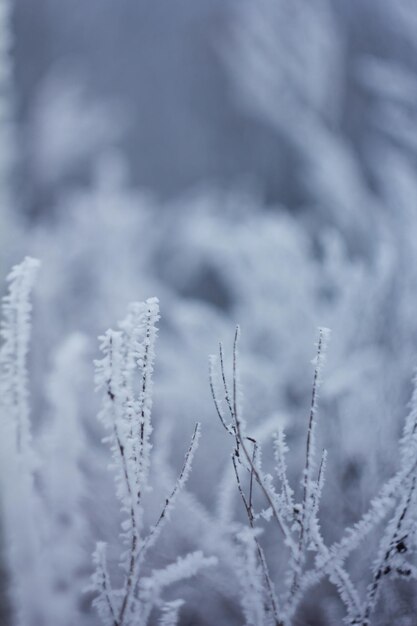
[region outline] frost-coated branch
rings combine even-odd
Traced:
[[[232,456],[233,466],[236,478],[238,490],[243,502],[247,516],[251,533],[241,533],[241,538],[247,549],[245,566],[248,574],[242,578],[248,586],[253,588],[253,592],[262,604],[262,612],[259,606],[259,602],[254,602],[248,599],[247,614],[248,626],[252,625],[256,626],[264,621],[256,621],[254,615],[258,616],[263,615],[265,620],[269,609],[272,613],[276,625],[281,625],[279,605],[274,586],[272,581],[264,552],[258,538],[259,531],[255,528],[254,519],[254,514],[252,501],[253,477],[253,470],[250,471],[250,484],[248,497],[246,497],[240,478],[238,467],[238,458],[236,451]],[[261,572],[265,587],[261,585],[263,593],[259,594],[259,581],[258,568]],[[253,547],[255,547],[259,566],[255,563],[252,557]],[[252,457],[252,462],[254,463],[256,447]],[[246,599],[244,599],[243,606],[245,613]]]
[[[318,517],[321,494],[323,490],[327,453],[323,451],[316,477],[315,438],[317,403],[323,365],[330,331],[326,329],[320,329],[316,357],[313,362],[315,366],[307,434],[305,468],[302,476],[303,500],[301,504],[294,504],[294,493],[288,481],[285,457],[287,450],[284,434],[280,429],[274,438],[274,452],[276,473],[281,487],[281,493],[277,492],[271,476],[264,473],[261,467],[261,450],[255,439],[246,435],[246,424],[242,419],[239,399],[238,350],[239,329],[236,330],[233,348],[233,370],[232,395],[230,395],[225,373],[223,353],[220,348],[220,375],[223,385],[225,402],[233,420],[230,427],[226,423],[217,383],[215,368],[217,361],[214,356],[210,358],[210,386],[217,414],[223,426],[235,436],[236,444],[232,457],[234,471],[239,494],[244,505],[251,533],[251,542],[257,557],[257,566],[253,565],[253,556],[246,552],[246,567],[251,569],[251,586],[255,589],[255,582],[261,580],[263,587],[263,597],[268,600],[262,606],[258,603],[247,605],[247,598],[241,600],[248,625],[258,620],[257,624],[270,623],[271,617],[265,609],[272,608],[273,621],[277,625],[291,625],[300,597],[299,590],[304,583],[305,578],[316,573],[315,564],[310,572],[305,570],[306,550],[311,548],[324,560],[329,559],[329,551],[321,535]],[[284,544],[290,553],[286,581],[287,589],[281,599],[277,596],[269,573],[265,555],[258,537],[259,530],[254,523],[261,518],[269,520],[271,516],[276,521],[284,537]],[[361,604],[356,590],[341,562],[328,562],[326,572],[329,579],[336,587],[347,609],[349,619],[356,619],[361,612]],[[253,478],[269,504],[268,510],[256,514],[253,509]],[[249,485],[247,494],[240,474],[241,465],[249,474]],[[253,452],[249,452],[248,443],[253,445]],[[262,572],[261,579],[256,571]]]
[[[305,550],[309,537],[309,525],[314,513],[314,494],[316,489],[313,475],[315,463],[315,445],[316,415],[318,403],[318,394],[321,383],[321,376],[326,355],[327,346],[330,335],[330,330],[325,328],[320,328],[317,346],[317,353],[313,363],[315,367],[313,380],[311,401],[307,433],[305,467],[303,475],[303,500],[301,508],[301,512],[300,529],[297,553],[295,560],[294,574],[291,586],[291,594],[294,595],[297,590],[302,569],[305,559]]]
[[[248,438],[246,434],[246,424],[242,417],[239,399],[240,389],[238,366],[238,345],[240,334],[240,329],[238,325],[235,332],[233,347],[233,397],[231,401],[229,395],[226,400],[232,416],[232,431],[235,437],[236,443],[236,454],[240,458],[240,449],[242,449],[244,458],[251,473],[252,473],[260,487],[284,536],[286,542],[292,551],[295,549],[289,530],[282,513],[278,506],[275,498],[271,496],[270,492],[267,486],[267,480],[258,464],[255,464],[252,455],[247,446],[247,440],[254,442],[253,438]],[[221,368],[226,394],[227,386],[224,373],[223,357],[221,352],[220,357]],[[218,403],[218,398],[213,396],[214,401]],[[215,362],[212,356],[210,357],[211,363]],[[217,388],[213,385],[214,390]]]
[[[106,549],[107,549],[106,543],[102,542],[97,542],[95,550],[93,554],[93,563],[96,568],[92,577],[92,588],[97,592],[97,596],[93,601],[93,605],[96,609],[103,623],[107,626],[116,626],[118,623],[117,616],[117,611],[115,607],[111,585],[107,567]]]
[[[166,499],[156,524],[147,530],[144,523],[143,496],[150,489],[151,443],[152,424],[151,419],[154,360],[159,316],[158,299],[152,298],[143,303],[135,303],[130,305],[127,317],[120,323],[117,331],[109,330],[99,339],[103,358],[95,362],[97,388],[103,391],[102,408],[98,416],[108,431],[113,460],[118,497],[124,518],[122,525],[122,539],[125,549],[122,555],[120,564],[124,573],[123,589],[113,590],[105,561],[105,547],[99,543],[95,555],[96,572],[93,577],[93,586],[97,593],[96,605],[103,620],[113,626],[146,626],[152,607],[161,604],[160,593],[165,586],[197,572],[198,568],[214,563],[199,554],[190,555],[173,565],[169,565],[149,579],[142,578],[142,566],[147,552],[156,542],[175,504],[179,494],[187,482],[200,435],[200,424],[196,425],[180,474],[170,494]],[[165,605],[166,623],[175,623],[179,605]]]
[[[161,532],[164,525],[169,519],[171,511],[174,509],[177,497],[184,488],[190,474],[195,453],[198,446],[201,433],[201,425],[197,423],[194,430],[190,444],[185,456],[184,463],[179,476],[170,494],[166,499],[163,508],[155,525],[150,529],[149,533],[145,539],[139,552],[139,557],[143,558],[148,550],[155,544]]]
[[[188,554],[184,557],[179,557],[175,562],[168,565],[163,569],[153,571],[150,577],[142,579],[140,586],[143,595],[151,594],[159,598],[160,594],[166,587],[170,586],[176,582],[194,576],[203,567],[215,565],[218,560],[214,557],[205,557],[201,551],[198,551]]]
[[[37,465],[33,449],[30,423],[29,396],[27,361],[31,329],[31,316],[32,308],[30,297],[40,262],[27,256],[22,263],[13,267],[7,278],[9,289],[2,302],[0,362],[0,403],[2,419],[0,425],[0,446],[2,518],[6,546],[5,555],[11,576],[11,597],[17,625],[31,626],[44,618],[44,606],[52,601],[43,570],[42,545],[41,537],[44,520],[41,502],[34,481],[34,473]]]
[[[410,547],[410,536],[412,531],[407,523],[407,519],[414,497],[415,499],[416,476],[414,475],[408,480],[408,486],[401,501],[401,505],[397,510],[393,518],[389,524],[380,544],[379,554],[376,562],[372,582],[369,586],[362,621],[362,626],[369,626],[370,622],[370,617],[375,609],[383,578],[394,572],[400,572],[404,574],[407,570],[407,565],[404,558]]]
[[[153,386],[152,377],[154,368],[155,352],[155,343],[157,335],[157,329],[156,325],[159,319],[159,304],[156,298],[147,299],[144,326],[144,338],[137,355],[137,363],[142,372],[138,403],[138,410],[140,418],[139,423],[139,444],[137,474],[137,495],[138,505],[140,503],[143,487],[147,483],[150,465],[150,455],[151,449],[150,436],[152,432],[151,418],[152,402],[152,390]]]
[[[140,625],[148,623],[152,606],[161,606],[161,595],[165,588],[173,584],[194,576],[203,568],[213,566],[217,564],[217,559],[214,557],[205,557],[201,551],[197,551],[182,557],[178,557],[176,561],[168,565],[163,570],[154,570],[150,576],[141,579],[139,593],[141,604],[141,616]],[[175,605],[179,608],[180,604]]]
[[[0,352],[1,384],[1,401],[8,416],[8,422],[15,431],[15,447],[18,454],[23,458],[29,458],[31,437],[29,419],[27,356],[29,349],[32,305],[30,299],[31,292],[40,263],[37,259],[26,257],[22,263],[13,267],[7,278],[9,285],[8,294],[3,298],[2,305],[3,316],[0,328],[0,334],[2,341]]]
[[[313,526],[317,551],[315,566],[302,577],[299,588],[293,599],[292,614],[310,588],[320,582],[325,575],[338,587],[340,596],[347,606],[348,612],[346,623],[353,625],[369,626],[371,617],[375,607],[382,580],[389,576],[412,580],[415,576],[415,567],[406,560],[404,556],[415,543],[416,526],[415,517],[416,500],[415,489],[417,478],[417,381],[415,376],[410,410],[405,424],[403,436],[400,442],[400,466],[396,474],[382,486],[379,493],[371,502],[369,509],[356,524],[345,530],[342,538],[328,549],[322,543],[317,527]],[[369,586],[364,607],[361,610],[361,603],[342,566],[346,559],[393,509],[394,514],[380,543],[379,554],[375,562],[372,582]],[[343,581],[343,587],[339,589],[339,583]]]
[[[276,463],[276,470],[278,478],[281,484],[283,497],[287,508],[287,515],[292,516],[294,504],[293,499],[293,491],[290,486],[287,476],[286,454],[288,451],[288,447],[286,443],[285,434],[282,428],[279,428],[274,437],[274,455]]]
[[[242,588],[242,607],[245,618],[245,626],[258,626],[266,623],[264,577],[266,573],[261,570],[262,562],[259,557],[259,551],[261,548],[257,536],[261,531],[252,529],[246,528],[239,533],[238,538],[244,549],[244,556],[242,564],[240,568],[241,573],[240,577]]]

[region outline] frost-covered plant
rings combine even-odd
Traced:
[[[345,624],[369,626],[384,578],[417,579],[417,569],[410,558],[415,550],[417,525],[415,520],[417,468],[417,391],[414,392],[400,447],[400,466],[394,477],[384,484],[379,493],[372,501],[368,510],[353,527],[345,529],[341,539],[329,547],[325,543],[320,527],[319,510],[328,453],[324,450],[318,464],[316,449],[316,420],[318,396],[330,330],[320,328],[316,357],[313,361],[314,375],[307,431],[305,465],[301,479],[301,501],[297,502],[287,477],[286,454],[288,450],[283,431],[279,430],[274,438],[274,449],[276,480],[263,470],[260,443],[247,433],[246,422],[242,415],[239,384],[238,353],[239,327],[234,340],[232,382],[230,386],[226,376],[222,343],[219,349],[219,357],[210,356],[210,387],[217,414],[223,427],[234,439],[232,462],[238,489],[250,527],[238,535],[244,547],[242,563],[237,569],[242,591],[241,602],[247,626],[266,626],[273,623],[277,626],[288,626],[294,623],[296,611],[311,587],[317,584],[325,577],[334,585],[346,609]],[[392,517],[380,539],[377,556],[372,567],[372,579],[363,599],[346,569],[346,560],[368,535],[376,536],[379,523],[391,513]],[[261,520],[268,522],[274,520],[282,536],[284,547],[289,553],[283,588],[278,591],[270,573],[269,566],[260,538],[262,531]],[[256,511],[256,484],[266,502],[266,508]]]
[[[106,563],[106,543],[98,542],[94,555],[95,571],[93,577],[93,587],[97,594],[94,603],[104,623],[112,626],[147,625],[154,606],[162,608],[161,624],[175,624],[181,602],[163,602],[161,594],[167,586],[194,575],[203,567],[214,564],[215,558],[205,558],[201,551],[193,552],[160,570],[153,571],[149,576],[143,576],[144,562],[148,552],[155,544],[188,478],[200,435],[200,425],[197,423],[179,476],[171,492],[166,499],[156,523],[150,528],[145,528],[143,501],[146,491],[150,489],[151,441],[152,379],[159,312],[158,300],[154,298],[142,303],[134,303],[130,306],[127,317],[119,324],[119,330],[108,330],[100,339],[103,359],[96,361],[96,383],[103,392],[103,403],[99,417],[109,432],[107,439],[111,447],[118,497],[124,517],[121,536],[124,548],[120,558],[120,566],[123,573],[123,583],[121,589],[113,589]]]
[[[39,503],[34,488],[35,457],[32,446],[32,439],[29,415],[29,403],[27,358],[29,347],[32,308],[30,300],[30,295],[39,264],[37,260],[28,257],[19,265],[14,266],[7,279],[9,284],[9,293],[3,298],[2,307],[0,363],[1,452],[0,456],[1,468],[1,489],[3,524],[8,547],[6,554],[7,563],[12,579],[12,594],[14,608],[19,612],[17,616],[18,622],[24,626],[37,622],[39,608],[37,600],[41,594],[42,578],[39,568],[41,547],[36,526],[38,521]]]
[[[9,292],[3,299],[2,305],[3,317],[1,324],[1,331],[2,345],[0,354],[1,372],[1,396],[3,405],[8,408],[10,416],[8,422],[9,428],[13,430],[14,447],[20,455],[26,459],[30,456],[29,454],[31,438],[29,420],[27,357],[29,348],[32,306],[30,300],[30,295],[38,268],[40,263],[35,259],[28,257],[19,265],[14,266],[7,278],[9,285]]]
[[[84,373],[83,356],[87,343],[82,335],[72,334],[63,344],[56,357],[46,390],[50,408],[40,437],[32,438],[27,361],[31,326],[31,291],[39,264],[37,260],[27,257],[21,264],[14,267],[8,277],[9,293],[3,298],[0,347],[1,474],[2,524],[7,547],[5,554],[11,579],[11,599],[14,613],[13,622],[24,626],[58,624],[62,626],[84,622],[80,604],[80,590],[85,577],[84,541],[88,535],[88,520],[82,515],[80,505],[86,491],[86,482],[80,465],[87,456],[85,436],[79,420],[80,406],[78,398],[79,379]],[[172,625],[176,623],[182,601],[163,600],[165,588],[196,573],[203,567],[214,564],[217,559],[205,558],[200,549],[179,558],[164,569],[153,569],[144,559],[157,541],[188,478],[200,434],[200,424],[196,425],[180,474],[164,503],[156,523],[146,529],[144,518],[143,497],[150,488],[152,379],[159,307],[156,298],[143,303],[132,304],[118,331],[109,330],[102,339],[103,360],[96,362],[97,382],[104,392],[100,418],[108,429],[112,449],[118,496],[124,518],[122,525],[123,552],[119,563],[125,575],[121,589],[112,589],[106,562],[106,543],[98,542],[94,555],[95,569],[93,585],[98,594],[94,602],[103,621],[118,625],[147,624],[153,607],[161,607],[161,624]]]
[[[10,575],[10,598],[14,615],[13,622],[27,626],[40,623],[67,626],[79,617],[80,582],[83,578],[82,570],[84,565],[82,541],[85,523],[80,512],[81,493],[84,486],[78,464],[84,452],[80,426],[72,370],[83,346],[79,336],[69,338],[57,356],[54,370],[50,377],[48,392],[52,411],[41,447],[37,438],[33,439],[30,411],[29,380],[27,363],[31,330],[31,292],[39,264],[38,260],[27,257],[23,262],[13,268],[8,277],[9,291],[3,299],[2,308],[0,363],[0,407],[1,411],[0,434],[2,528],[6,547],[5,553],[7,569]]]

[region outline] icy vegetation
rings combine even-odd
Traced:
[[[155,354],[154,350],[159,314],[158,299],[148,299],[145,304],[137,303],[130,305],[128,317],[121,323],[119,332],[110,330],[101,338],[101,348],[103,359],[96,361],[96,381],[99,389],[104,389],[104,400],[100,418],[111,433],[109,437],[116,473],[117,495],[125,518],[122,523],[124,551],[121,558],[120,567],[125,573],[123,588],[116,592],[112,588],[106,562],[106,543],[98,542],[94,556],[96,569],[93,579],[93,588],[98,594],[94,603],[105,624],[121,626],[138,623],[147,625],[153,606],[161,604],[161,592],[169,585],[195,574],[202,567],[215,563],[215,559],[204,558],[201,552],[195,552],[184,557],[162,570],[153,571],[150,577],[139,579],[144,559],[157,540],[173,508],[178,495],[187,481],[200,435],[200,424],[196,425],[183,467],[172,491],[165,501],[158,519],[149,531],[145,531],[143,521],[143,500],[149,485],[151,442],[152,377]],[[139,383],[134,375],[137,366],[140,370]]]
[[[344,624],[370,626],[383,578],[398,578],[415,581],[417,569],[409,557],[414,553],[417,525],[412,512],[416,502],[417,452],[416,390],[413,398],[400,445],[401,463],[396,475],[383,485],[360,520],[343,531],[342,538],[328,548],[322,536],[319,513],[327,462],[327,450],[323,451],[317,464],[316,437],[318,398],[327,343],[330,333],[328,329],[320,328],[314,365],[314,372],[306,441],[305,464],[301,480],[302,502],[296,502],[287,475],[286,455],[288,448],[282,430],[274,434],[274,449],[276,480],[262,469],[262,450],[256,439],[248,435],[239,399],[238,347],[239,327],[235,334],[233,350],[232,384],[227,383],[222,344],[219,349],[219,383],[215,377],[216,357],[210,359],[210,375],[212,394],[218,417],[225,430],[235,439],[232,460],[238,490],[247,516],[249,528],[238,535],[245,547],[242,566],[235,571],[241,582],[241,602],[246,624],[251,626],[273,624],[284,626],[293,624],[297,608],[311,588],[327,578],[335,587],[346,612]],[[388,515],[392,517],[377,544],[377,556],[371,564],[372,579],[362,600],[345,567],[346,560]],[[269,571],[268,560],[259,538],[263,530],[262,520],[276,525],[288,554],[285,560],[284,590],[279,596]],[[256,512],[254,485],[259,487],[266,507]],[[222,408],[222,397],[226,406]]]
[[[223,556],[229,557],[246,626],[292,626],[298,608],[313,587],[327,580],[334,586],[345,609],[345,624],[370,626],[382,584],[398,579],[414,582],[417,578],[413,555],[416,549],[417,413],[417,390],[413,395],[399,448],[397,473],[381,487],[360,519],[342,531],[338,540],[327,546],[321,527],[320,508],[327,464],[327,450],[317,459],[318,399],[330,330],[319,328],[312,388],[299,502],[288,478],[286,437],[280,428],[272,435],[276,477],[263,471],[261,440],[247,433],[247,425],[242,413],[238,344],[241,330],[237,328],[234,336],[231,381],[227,377],[223,345],[219,345],[219,355],[210,357],[209,377],[212,399],[222,427],[233,439],[232,465],[236,484],[247,519],[247,525],[212,517],[210,524],[218,524],[216,531],[230,545]],[[76,590],[83,569],[80,551],[82,511],[75,512],[81,502],[82,486],[77,492],[77,459],[81,446],[75,445],[79,434],[66,422],[67,448],[60,446],[61,433],[54,423],[48,445],[63,454],[54,466],[52,458],[40,460],[32,441],[27,367],[32,311],[30,295],[39,262],[28,257],[8,275],[9,290],[3,301],[1,364],[1,409],[6,418],[2,423],[2,507],[15,622],[21,625],[83,622]],[[109,434],[103,441],[110,444],[117,497],[121,514],[121,551],[117,566],[122,573],[121,586],[115,590],[107,561],[107,542],[98,541],[93,556],[94,570],[89,588],[93,593],[92,604],[105,626],[147,625],[155,608],[160,609],[160,624],[177,624],[183,599],[163,600],[164,589],[198,574],[202,568],[222,566],[221,558],[205,557],[200,549],[179,557],[172,563],[147,572],[148,552],[152,552],[188,479],[200,435],[200,424],[196,425],[179,475],[154,524],[146,529],[144,501],[150,489],[153,381],[159,303],[155,297],[143,303],[133,303],[118,330],[108,330],[100,339],[101,359],[95,361],[97,389],[104,395],[99,416]],[[370,566],[370,581],[361,594],[346,568],[347,559],[371,536],[375,545]],[[275,556],[274,576],[270,570],[271,546],[267,557],[261,536],[267,529],[282,536],[282,548]],[[61,356],[57,363],[53,389],[69,393],[60,386],[60,360],[71,368],[71,361]],[[78,356],[78,349],[67,349],[63,352]],[[274,577],[283,582],[278,593]],[[67,419],[74,420],[76,416],[67,411]],[[207,524],[200,532],[211,533]],[[202,538],[203,547],[209,538]]]
[[[0,287],[2,298],[0,350],[0,624],[6,626],[330,626],[414,626],[417,609],[417,398],[415,369],[417,364],[417,133],[417,11],[415,1],[279,0],[187,0],[173,4],[128,0],[124,4],[92,0],[73,12],[51,0],[38,12],[0,0]],[[24,24],[28,12],[33,21],[58,20],[63,45],[77,47],[69,26],[75,18],[86,75],[57,62],[41,78],[30,74]],[[93,82],[133,64],[137,77],[120,108]],[[120,42],[103,57],[90,51],[102,38]],[[89,19],[98,39],[87,36]]]

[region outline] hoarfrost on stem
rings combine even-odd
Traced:
[[[29,394],[27,360],[30,336],[32,307],[30,297],[40,262],[27,256],[23,262],[13,267],[7,278],[9,289],[2,302],[2,319],[0,329],[2,344],[0,350],[0,402],[2,415],[0,444],[1,448],[1,492],[5,534],[8,544],[6,556],[12,577],[12,602],[19,625],[33,625],[42,613],[42,603],[46,601],[45,581],[40,566],[41,546],[38,531],[40,503],[34,487],[35,456],[32,447],[32,439],[30,423]]]
[[[174,624],[180,604],[164,605],[160,595],[165,587],[195,574],[203,567],[214,564],[215,559],[204,557],[201,552],[190,554],[165,568],[153,573],[151,577],[144,577],[142,571],[146,554],[155,544],[181,491],[185,488],[200,435],[200,425],[196,424],[179,476],[171,492],[166,498],[158,519],[149,529],[145,527],[143,497],[150,488],[151,443],[152,377],[154,367],[159,307],[157,298],[152,298],[143,303],[134,303],[130,305],[127,316],[119,325],[119,330],[109,330],[99,339],[103,358],[95,362],[97,389],[102,391],[102,406],[99,416],[109,434],[107,438],[111,448],[116,484],[116,491],[124,517],[121,536],[124,548],[120,560],[124,580],[122,589],[113,590],[106,563],[106,545],[100,541],[94,554],[96,569],[92,579],[92,585],[97,594],[95,604],[104,623],[116,626],[130,626],[140,621],[141,625],[146,626],[153,606],[164,606],[163,618]]]

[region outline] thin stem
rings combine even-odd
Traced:
[[[317,348],[316,365],[314,371],[309,417],[307,434],[306,447],[305,465],[303,477],[303,490],[302,515],[300,525],[300,531],[297,554],[291,588],[292,596],[297,590],[301,567],[304,559],[303,555],[304,551],[305,535],[307,531],[308,517],[308,505],[310,501],[311,493],[311,471],[313,460],[312,456],[314,451],[313,443],[315,420],[315,416],[317,405],[317,396],[320,368],[320,362],[322,350],[323,332],[320,328]]]
[[[364,611],[363,626],[368,626],[371,615],[374,610],[379,589],[383,576],[389,574],[391,570],[389,563],[392,557],[394,550],[400,553],[407,550],[406,543],[408,532],[403,537],[401,531],[403,523],[410,505],[416,484],[416,477],[413,475],[409,490],[399,517],[395,526],[395,529],[381,563],[375,572],[372,584],[368,592],[366,609]]]
[[[214,381],[214,356],[210,358],[209,377],[210,388],[212,397],[216,410],[218,416],[221,423],[226,431],[230,434],[234,435],[233,431],[229,427],[226,422],[222,411],[220,403],[217,397],[216,392]]]
[[[283,624],[279,617],[279,612],[277,604],[277,600],[271,578],[269,572],[264,552],[256,536],[254,537],[259,561],[260,562],[267,589],[273,613],[276,626],[283,626]],[[244,505],[248,520],[251,529],[254,530],[254,518],[250,492],[249,501],[245,496],[237,466],[236,457],[236,453],[233,453],[232,460],[236,478],[238,490]]]
[[[253,492],[253,479],[254,475],[251,467],[250,475],[249,494],[249,506],[252,513],[253,511],[253,506],[252,502]],[[255,465],[256,459],[257,446],[256,441],[253,441],[253,445],[252,464]]]
[[[234,415],[234,411],[231,404],[230,395],[227,383],[225,372],[223,352],[223,347],[221,341],[219,344],[220,366],[226,402],[233,420]]]
[[[149,359],[151,327],[151,315],[149,309],[148,311],[146,332],[145,349],[143,359],[140,407],[140,433],[139,456],[138,462],[140,467],[143,466],[145,453],[145,431],[146,409],[146,403],[148,380],[148,369]],[[141,485],[138,485],[137,496],[137,504],[139,505],[141,500],[142,490]]]
[[[166,518],[168,509],[177,495],[182,485],[189,468],[198,439],[200,431],[200,424],[196,423],[194,430],[184,461],[180,474],[170,494],[167,498],[157,521],[150,531],[149,534],[143,542],[138,554],[138,559],[141,560],[149,548],[151,547],[159,532],[162,524]]]
[[[251,471],[262,491],[270,507],[282,533],[292,552],[293,549],[291,535],[284,520],[268,490],[261,475],[248,450],[245,441],[242,431],[242,427],[240,417],[238,411],[238,404],[237,399],[238,385],[237,381],[238,377],[237,364],[237,351],[240,329],[237,325],[235,335],[233,349],[233,417],[235,425],[237,445],[242,448],[245,457]]]

